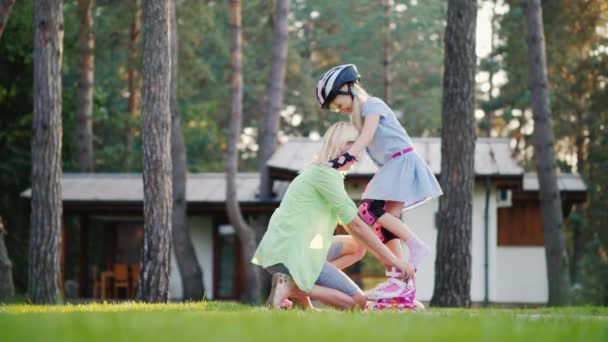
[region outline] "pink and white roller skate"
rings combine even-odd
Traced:
[[[374,301],[385,299],[390,299],[399,297],[415,299],[416,293],[414,278],[407,280],[407,281],[400,278],[400,273],[393,267],[390,271],[386,271],[387,281],[380,284],[366,293],[368,299]]]
[[[410,301],[404,298],[394,298],[392,299],[386,299],[375,301],[368,302],[367,307],[368,310],[377,311],[421,311],[425,309],[423,304],[416,300]]]
[[[370,301],[367,307],[368,309],[377,311],[384,310],[396,310],[400,311],[407,310],[414,310],[424,309],[424,306],[420,302],[416,301],[416,293],[415,278],[404,280],[399,278],[400,274],[394,268],[386,272],[388,280],[368,292],[367,296]]]

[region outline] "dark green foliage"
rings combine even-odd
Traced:
[[[26,277],[27,269],[26,260],[28,253],[29,230],[22,227],[29,227],[29,203],[19,199],[20,193],[30,186],[31,158],[31,137],[33,104],[32,100],[33,84],[33,0],[18,1],[14,7],[0,43],[0,182],[2,190],[0,194],[0,215],[5,219],[5,228],[8,233],[6,240],[9,256],[13,262],[13,266],[15,285],[18,290],[26,287],[27,281]]]
[[[575,289],[575,303],[579,305],[589,305],[608,306],[608,256],[602,248],[602,245],[599,239],[594,239],[588,243],[585,254],[580,263],[581,274],[580,278],[580,282]]]

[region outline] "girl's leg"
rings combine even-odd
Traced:
[[[341,245],[341,250],[339,254],[336,258],[329,258],[328,260],[339,269],[344,269],[350,266],[356,262],[362,259],[366,252],[365,247],[358,243],[352,236],[348,235],[337,235],[333,237],[333,244],[337,244]]]
[[[398,237],[399,239],[403,240],[408,247],[410,254],[408,262],[415,268],[417,268],[425,257],[430,253],[429,247],[412,232],[405,223],[400,220],[400,213],[403,206],[403,202],[395,202],[389,201],[387,205],[389,210],[377,220],[378,223]]]
[[[400,259],[404,259],[404,255],[403,250],[400,239],[393,239],[385,243],[388,249],[392,251],[394,255]],[[404,202],[387,201],[386,206],[387,212],[396,217],[399,218],[401,217],[401,212],[404,205]],[[409,233],[411,234],[411,230]]]

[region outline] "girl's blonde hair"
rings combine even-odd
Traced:
[[[322,146],[316,157],[314,164],[323,165],[327,165],[327,161],[337,158],[341,155],[341,151],[346,144],[354,142],[357,139],[359,132],[353,125],[347,122],[338,122],[330,126],[323,137]]]
[[[353,99],[353,103],[352,110],[351,115],[350,113],[351,122],[357,129],[357,130],[361,131],[363,124],[362,108],[362,104],[366,102],[370,97],[370,96],[363,87],[362,87],[357,83],[352,84],[352,90],[355,95]]]

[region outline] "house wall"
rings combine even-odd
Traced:
[[[213,299],[213,228],[212,221],[210,216],[188,216],[188,227],[198,260],[203,270],[203,277],[206,299]],[[170,279],[170,298],[180,301],[183,297],[181,277],[174,253],[172,248]]]
[[[511,303],[546,303],[548,300],[548,288],[546,268],[546,261],[544,247],[518,247],[497,247],[497,253],[498,269],[496,286],[497,292],[496,302]]]
[[[490,193],[488,231],[488,301],[498,303],[546,303],[548,298],[548,289],[544,246],[497,246],[498,236],[498,230],[496,198],[496,189],[492,188]],[[430,245],[432,251],[431,255],[421,266],[417,276],[417,295],[420,300],[430,300],[432,296],[434,287],[434,269],[437,233],[434,217],[440,201],[436,200],[424,206],[405,213],[403,219],[417,235]],[[484,269],[484,225],[485,189],[483,185],[476,185],[474,195],[473,211],[471,301],[476,302],[483,302],[485,297]]]
[[[435,200],[430,203],[404,213],[403,220],[415,233],[431,247],[432,253],[419,268],[417,275],[417,296],[420,300],[429,301],[432,297],[434,288],[437,233],[435,218],[440,200]],[[484,235],[485,187],[477,185],[474,191],[472,224],[471,259],[471,301],[480,302],[485,299],[485,274]],[[496,296],[496,237],[496,211],[495,190],[491,189],[489,202],[488,233],[488,300],[493,301]]]

